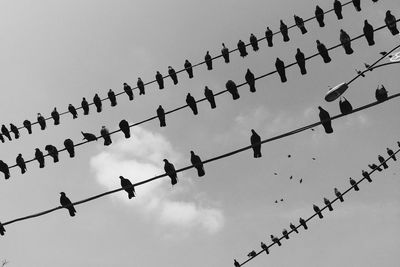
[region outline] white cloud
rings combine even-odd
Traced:
[[[180,228],[189,229],[200,226],[204,230],[209,233],[214,233],[220,230],[224,223],[224,216],[220,209],[203,204],[203,202],[193,198],[196,194],[193,184],[190,178],[184,177],[185,173],[178,173],[179,183],[172,188],[169,178],[159,179],[136,188],[137,197],[130,200],[127,197],[125,192],[120,192],[113,195],[115,200],[134,207],[135,211],[140,212],[160,224],[166,226],[172,226]],[[129,179],[133,183],[150,178],[163,173],[163,159],[166,158],[178,168],[189,163],[188,160],[183,161],[181,155],[173,149],[172,145],[162,135],[148,131],[139,127],[137,127],[132,130],[132,137],[129,139],[123,139],[115,140],[113,144],[107,152],[103,150],[98,154],[92,158],[90,163],[95,175],[97,181],[107,189],[110,190],[120,187],[120,182],[118,178],[121,175]],[[190,200],[184,200],[184,195],[190,195]]]

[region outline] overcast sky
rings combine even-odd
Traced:
[[[129,200],[124,191],[76,207],[77,213],[72,219],[64,209],[42,217],[6,226],[7,234],[0,238],[0,260],[7,259],[10,267],[40,266],[45,267],[83,266],[210,267],[233,266],[233,257],[243,262],[251,250],[260,251],[260,241],[270,244],[269,234],[280,236],[283,228],[313,214],[312,204],[323,206],[323,197],[334,199],[333,188],[347,189],[349,176],[358,179],[369,163],[377,162],[377,154],[386,155],[386,146],[396,150],[400,132],[398,99],[394,99],[376,107],[333,121],[334,134],[326,135],[323,126],[262,146],[262,158],[254,159],[251,151],[205,165],[206,175],[198,179],[195,169],[179,174],[179,182],[173,189],[168,178],[137,187],[137,197]],[[267,26],[277,32],[280,18],[290,27],[294,13],[305,19],[313,16],[316,4],[325,10],[332,9],[333,0],[184,1],[138,0],[33,1],[21,0],[0,2],[0,86],[2,94],[0,105],[1,123],[21,125],[24,118],[35,122],[38,111],[48,117],[54,107],[63,112],[70,103],[78,107],[83,97],[91,100],[96,93],[105,98],[109,89],[120,92],[125,81],[134,87],[138,76],[146,82],[154,79],[156,71],[166,74],[168,65],[181,70],[186,58],[194,64],[201,61],[208,50],[212,56],[219,55],[222,41],[232,50],[240,39],[247,43],[251,32],[262,38]],[[194,116],[188,108],[167,116],[167,127],[160,128],[157,119],[133,128],[132,138],[126,140],[121,133],[112,136],[113,144],[105,148],[102,140],[76,148],[76,157],[72,159],[63,151],[57,164],[46,158],[46,168],[40,170],[37,162],[28,163],[28,173],[21,175],[19,169],[11,169],[11,179],[0,181],[0,222],[59,206],[59,192],[64,191],[71,200],[75,201],[119,187],[119,174],[137,182],[163,173],[163,159],[167,158],[178,168],[190,165],[190,149],[205,159],[248,145],[252,128],[264,139],[318,121],[318,106],[322,106],[333,115],[339,114],[338,101],[328,103],[323,100],[328,87],[353,78],[357,70],[377,59],[380,51],[388,51],[399,43],[399,36],[394,37],[385,29],[375,33],[376,46],[369,47],[364,38],[352,42],[354,54],[346,55],[342,46],[330,52],[332,62],[325,65],[319,55],[306,63],[308,75],[302,76],[297,65],[287,70],[288,83],[281,83],[278,74],[256,81],[257,93],[250,93],[247,85],[239,89],[240,99],[234,101],[227,93],[216,97],[217,108],[212,110],[207,102],[199,103],[199,115]],[[119,96],[116,108],[104,101],[102,113],[96,113],[92,106],[89,116],[83,116],[81,109],[76,120],[69,114],[61,118],[61,124],[55,127],[50,120],[44,132],[35,125],[31,136],[23,128],[20,139],[1,144],[0,158],[12,166],[19,152],[27,159],[34,158],[34,148],[43,149],[49,143],[61,149],[66,138],[81,142],[80,130],[98,134],[102,125],[116,131],[120,120],[125,119],[132,123],[154,116],[160,103],[166,111],[184,104],[188,92],[197,99],[203,98],[204,85],[219,93],[228,79],[242,84],[247,67],[257,76],[273,71],[276,56],[288,64],[295,61],[296,47],[308,56],[317,52],[315,42],[317,38],[328,47],[338,44],[340,28],[352,37],[360,35],[365,18],[376,28],[383,25],[386,11],[390,9],[400,19],[400,4],[398,0],[377,1],[363,0],[361,13],[352,4],[343,8],[343,20],[338,21],[334,13],[325,14],[326,27],[320,28],[315,20],[306,23],[308,34],[302,35],[297,27],[289,30],[290,42],[284,43],[280,34],[275,36],[272,49],[263,40],[257,53],[248,47],[249,56],[241,58],[237,52],[231,55],[231,63],[225,64],[221,58],[214,61],[214,70],[208,71],[204,65],[194,69],[194,78],[189,80],[186,73],[179,74],[179,84],[175,86],[168,77],[161,92],[155,83],[146,87],[146,96],[136,95],[131,103],[126,95]],[[398,266],[400,242],[400,196],[399,165],[391,160],[387,171],[374,174],[372,183],[362,182],[359,192],[352,192],[321,220],[315,219],[309,223],[309,230],[294,234],[279,247],[273,246],[270,255],[261,255],[245,266]],[[398,65],[377,69],[354,82],[345,95],[354,108],[372,102],[377,85],[384,84],[390,94],[398,93],[400,81]]]

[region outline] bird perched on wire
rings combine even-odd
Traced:
[[[320,209],[317,205],[314,204],[313,207],[314,210],[318,215],[321,220],[323,217],[322,213]]]
[[[85,133],[81,131],[81,132],[83,136],[83,140],[87,140],[89,142],[93,141],[97,141],[99,139],[96,137],[97,136],[91,133]]]
[[[9,141],[13,140],[11,138],[11,136],[9,132],[9,131],[5,125],[3,124],[1,127],[1,133],[9,139]]]
[[[89,105],[85,97],[84,96],[81,102],[81,106],[84,112],[83,114],[86,115],[90,114],[89,113]]]
[[[32,134],[31,122],[28,120],[24,120],[23,122],[23,126],[27,129],[28,133],[28,134]],[[3,139],[2,142],[4,142]]]
[[[362,71],[355,69],[356,73],[362,77],[365,77],[365,74],[362,73]]]
[[[229,63],[230,61],[229,53],[229,49],[226,47],[224,43],[222,43],[222,47],[224,48],[221,49],[221,53],[224,59],[225,63]]]
[[[262,157],[261,150],[261,138],[256,132],[254,129],[251,129],[252,134],[250,138],[250,141],[252,146],[254,158],[258,158]]]
[[[261,242],[261,245],[260,245],[263,250],[268,254],[269,254],[269,252],[268,247],[265,243]]]
[[[248,84],[250,88],[250,92],[256,92],[255,83],[255,78],[254,74],[249,70],[251,69],[247,69],[247,71],[245,75],[245,79]]]
[[[367,22],[369,21],[365,20],[364,23],[363,32],[365,37],[367,41],[369,46],[371,46],[375,44],[374,37],[374,29],[372,25]]]
[[[249,252],[247,256],[251,258],[254,257],[256,257],[257,253],[253,250],[254,251]]]
[[[360,12],[361,11],[361,7],[360,4],[361,0],[352,0],[354,6],[356,10],[356,11]]]
[[[394,161],[398,160],[396,158],[396,156],[393,151],[394,150],[392,150],[389,148],[387,148],[387,153]]]
[[[295,56],[296,61],[300,69],[301,74],[303,75],[307,74],[307,71],[305,65],[305,56],[299,48],[297,48],[297,52]]]
[[[315,16],[318,23],[320,27],[324,27],[325,26],[324,19],[324,12],[317,4],[315,11]]]
[[[252,44],[252,47],[254,51],[258,51],[259,50],[258,41],[257,37],[252,33],[251,34],[249,39],[251,46]]]
[[[174,185],[177,183],[177,174],[174,165],[171,163],[166,159],[164,159],[164,169],[166,173],[170,178],[171,180],[171,184]]]
[[[205,175],[205,172],[203,164],[201,158],[192,151],[190,151],[191,155],[191,162],[193,166],[197,169],[198,176],[201,177]]]
[[[378,155],[378,159],[380,163],[381,163],[385,170],[386,168],[387,170],[388,166],[387,163],[386,163],[384,158],[380,155]]]
[[[304,228],[306,231],[308,228],[306,222],[303,218],[300,217],[299,220],[299,222]]]
[[[342,114],[347,115],[345,114],[350,114],[352,112],[353,108],[350,102],[344,97],[343,96],[343,101],[341,96],[339,103],[340,110]]]
[[[396,20],[395,16],[391,14],[391,12],[389,9],[386,13],[385,19],[385,23],[387,27],[392,34],[392,35],[396,35],[399,34],[399,30],[397,29]]]
[[[24,158],[23,158],[21,153],[17,155],[16,162],[17,166],[21,169],[21,174],[24,174],[26,171],[27,170],[26,165]]]
[[[265,33],[265,36],[267,41],[268,47],[273,47],[273,33],[268,26],[267,29]]]
[[[375,164],[368,164],[368,165],[372,170],[376,170],[375,169],[379,171],[380,172],[383,170],[378,166]]]
[[[334,192],[337,198],[342,202],[344,202],[343,196],[342,195],[340,191],[336,188],[334,188]]]
[[[131,134],[130,133],[130,128],[129,123],[125,120],[121,120],[119,124],[119,127],[124,134],[125,138],[130,138]]]
[[[270,235],[272,241],[278,245],[279,246],[281,246],[281,243],[279,239],[273,235]]]
[[[96,107],[96,110],[99,114],[102,110],[102,102],[100,98],[97,93],[96,93],[93,99],[93,101]]]
[[[387,54],[387,52],[383,51],[382,51],[378,53],[381,55],[384,56],[388,55]],[[390,58],[390,55],[389,56]]]
[[[164,110],[160,104],[156,111],[157,113],[158,119],[159,117],[160,127],[164,127],[166,126],[165,115],[165,114]]]
[[[164,80],[162,74],[158,71],[157,70],[155,77],[157,82],[159,86],[160,91],[162,89],[164,89]]]
[[[246,57],[248,54],[246,50],[246,46],[245,43],[241,40],[239,40],[237,44],[237,47],[239,51],[241,57]]]
[[[3,172],[4,176],[6,180],[10,178],[10,173],[8,164],[1,160],[0,161],[0,172]]]
[[[324,202],[327,207],[328,207],[329,211],[333,211],[333,208],[330,201],[326,198],[324,198]]]
[[[329,53],[325,45],[318,40],[316,40],[317,45],[317,49],[319,53],[323,59],[324,63],[328,63],[331,62],[331,57],[330,59]]]
[[[300,17],[296,15],[294,15],[294,19],[296,26],[300,29],[302,34],[308,33],[307,32],[307,30],[304,25],[304,20]]]
[[[111,137],[108,130],[105,126],[102,126],[101,131],[100,129],[100,133],[104,140],[104,144],[105,146],[109,146],[112,142]]]
[[[208,70],[212,70],[213,69],[212,64],[212,58],[210,54],[209,55],[209,51],[207,51],[204,59]]]
[[[69,213],[71,217],[75,216],[76,211],[72,203],[69,198],[68,198],[64,192],[61,192],[60,195],[60,203],[62,207],[68,209]]]
[[[240,267],[239,261],[238,263],[236,259],[234,259],[234,266],[236,267]]]
[[[121,187],[128,193],[128,198],[130,199],[134,197],[135,197],[135,190],[133,185],[129,179],[122,177],[124,176],[119,176],[120,180]]]
[[[129,100],[132,101],[134,98],[133,91],[131,87],[127,83],[123,83],[123,88],[124,92],[128,95]],[[139,89],[140,93],[139,91],[140,96],[142,94],[144,94],[144,85],[140,78],[138,78],[137,85]]]
[[[282,234],[286,239],[289,239],[288,231],[285,229],[283,229]]]
[[[74,145],[73,141],[71,139],[67,139],[64,141],[64,145],[66,149],[69,154],[70,157],[73,158],[75,156]]]
[[[290,222],[290,226],[291,230],[292,230],[297,233],[299,233],[296,227],[296,226],[291,223]]]
[[[17,127],[12,123],[10,123],[10,131],[14,134],[14,138],[17,139],[19,139],[20,135],[18,127]]]
[[[45,146],[45,149],[48,153],[53,159],[54,164],[55,163],[59,161],[58,152],[57,148],[54,146],[49,144]]]
[[[186,58],[184,65],[184,67],[186,70],[190,79],[193,78],[193,70],[192,65]]]
[[[6,231],[4,227],[1,223],[0,221],[0,235],[3,236],[4,236],[4,234]],[[4,267],[4,264],[3,265]]]
[[[77,112],[75,108],[72,104],[69,104],[68,109],[68,110],[72,115],[74,120],[75,119],[78,117]]]
[[[351,46],[351,39],[349,35],[342,29],[340,31],[340,41],[342,46],[345,50],[345,53],[348,55],[352,54],[354,52]]]
[[[349,181],[351,185],[354,189],[355,191],[359,191],[359,188],[356,181],[350,177],[349,180]]]
[[[212,109],[215,109],[216,107],[215,98],[212,90],[210,89],[206,86],[205,87],[204,94],[206,98],[209,102]]]
[[[59,113],[56,108],[56,106],[51,113],[51,117],[52,117],[54,121],[54,125],[59,125],[60,123],[60,117]]]
[[[35,151],[35,158],[39,163],[39,168],[44,168],[45,166],[45,161],[43,153],[39,148],[36,148]]]
[[[37,115],[37,121],[39,124],[41,128],[41,130],[44,130],[46,127],[46,121],[44,117],[39,113]]]
[[[174,84],[174,85],[178,84],[178,78],[176,73],[174,69],[170,66],[168,66],[168,73],[172,80]]]
[[[372,178],[371,180],[369,173],[363,170],[362,169],[362,173],[363,177],[369,182],[372,182]]]
[[[334,2],[334,11],[338,19],[339,20],[343,19],[342,12],[342,5],[340,1],[336,0]]]
[[[188,106],[189,106],[195,116],[196,114],[197,116],[198,112],[196,101],[194,98],[195,97],[192,97],[190,93],[188,93],[186,98],[186,102]]]
[[[282,21],[284,20],[280,20],[280,31],[283,37],[283,40],[284,42],[288,42],[290,39],[288,35],[288,29],[287,25]]]
[[[283,61],[278,58],[277,57],[275,64],[276,69],[280,77],[282,83],[288,82],[287,81],[285,69],[285,65]]]
[[[321,107],[319,105],[318,109],[320,110],[319,113],[319,117],[322,124],[326,133],[328,134],[333,133],[333,129],[331,123],[331,118],[328,112]]]
[[[227,81],[225,86],[228,92],[231,93],[233,100],[236,100],[240,98],[240,96],[238,92],[237,86],[234,81],[230,80]]]
[[[111,89],[110,88],[107,94],[110,101],[112,107],[116,106],[117,104],[116,96],[113,90]]]
[[[139,95],[145,95],[145,87],[144,83],[140,77],[138,77],[137,84],[137,86],[139,90]],[[133,93],[131,88],[131,94],[126,93],[129,95],[129,99],[132,100],[133,100]],[[125,83],[126,85],[130,87],[130,86]],[[125,84],[124,87],[125,89]],[[125,92],[127,92],[126,90]]]

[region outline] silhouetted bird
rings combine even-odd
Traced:
[[[297,233],[299,233],[296,227],[296,226],[291,223],[290,222],[290,226],[291,230],[292,230]]]
[[[343,197],[340,191],[336,188],[334,188],[334,192],[337,198],[342,202],[344,201]]]
[[[165,114],[164,110],[160,104],[159,107],[157,109],[157,115],[159,119],[160,125],[160,127],[165,127],[166,125],[165,118]]]
[[[221,49],[221,53],[224,59],[225,63],[229,63],[230,61],[229,53],[229,49],[226,47],[224,43],[222,43],[223,48]]]
[[[394,161],[398,160],[396,158],[396,156],[393,151],[394,150],[392,150],[389,148],[387,148],[387,153]]]
[[[81,104],[81,106],[84,112],[84,115],[88,115],[89,113],[89,105],[85,97],[83,97]]]
[[[361,11],[360,1],[361,2],[360,0],[352,0],[353,4],[355,8],[358,12]]]
[[[246,46],[244,42],[241,40],[239,40],[237,44],[237,47],[240,53],[240,56],[243,57],[247,56],[248,54],[246,50]]]
[[[20,135],[18,127],[17,128],[14,124],[10,123],[10,131],[14,134],[14,138],[17,139],[19,139]]]
[[[178,80],[177,75],[174,69],[170,66],[168,66],[168,73],[172,80],[175,85],[178,84]]]
[[[41,128],[41,130],[44,130],[46,127],[46,121],[44,117],[39,113],[37,115],[37,120]]]
[[[96,93],[93,99],[93,101],[96,107],[98,113],[100,113],[102,110],[102,102],[100,98],[97,93]]]
[[[69,154],[70,157],[73,158],[75,156],[74,145],[73,141],[71,139],[67,139],[64,141],[64,145],[66,149]]]
[[[75,216],[76,211],[70,200],[65,194],[66,193],[62,192],[60,194],[60,202],[61,206],[67,209],[68,209],[69,213],[71,217]]]
[[[372,178],[371,180],[369,173],[366,171],[362,170],[362,174],[365,179],[369,182],[372,182]]]
[[[27,129],[28,133],[28,134],[32,134],[31,122],[28,120],[24,120],[23,124],[26,129]]]
[[[184,68],[185,68],[188,74],[189,78],[193,78],[193,71],[192,64],[186,59],[184,64]]]
[[[388,166],[386,163],[384,158],[380,155],[378,155],[378,159],[380,163],[381,163],[385,170],[386,168],[387,170]]]
[[[380,89],[378,85],[378,87],[375,92],[375,96],[377,100],[377,101],[381,102],[387,100],[388,96],[388,92],[387,91],[383,85],[382,84]]]
[[[212,58],[210,54],[209,55],[209,51],[207,51],[207,52],[204,59],[205,59],[205,62],[208,70],[212,70],[213,69],[212,64]]]
[[[5,177],[5,179],[11,178],[10,177],[10,173],[9,169],[8,164],[4,162],[1,159],[0,162],[0,171],[3,172],[3,173]]]
[[[135,197],[135,190],[133,185],[130,180],[123,177],[124,176],[119,176],[120,180],[121,187],[128,193],[128,198],[130,199],[134,197]]]
[[[300,185],[301,184],[303,180],[301,178],[299,181]]]
[[[247,83],[248,83],[250,88],[250,92],[256,92],[255,83],[255,77],[253,73],[248,69],[247,70],[247,71],[245,75],[245,79]]]
[[[46,144],[45,149],[48,153],[53,159],[54,164],[55,163],[59,161],[58,152],[58,151],[56,147],[52,145],[47,145]]]
[[[12,140],[10,135],[9,131],[5,125],[3,124],[1,127],[1,133],[9,139],[10,142]]]
[[[365,20],[364,23],[363,32],[365,37],[367,41],[369,46],[371,46],[375,44],[374,39],[374,29],[372,25],[367,22],[369,21]]]
[[[326,133],[328,134],[333,133],[333,129],[331,123],[331,119],[329,113],[321,107],[319,105],[319,117],[322,124]]]
[[[296,61],[300,69],[302,75],[308,74],[307,73],[307,71],[305,65],[305,57],[304,52],[303,54],[299,48],[297,48],[297,52],[295,56]]]
[[[72,104],[69,104],[68,109],[68,110],[72,115],[74,120],[75,119],[78,117],[77,112],[75,108]]]
[[[3,236],[4,236],[4,234],[6,231],[4,227],[1,223],[0,221],[0,235]],[[4,265],[4,260],[3,262],[3,267]]]
[[[318,215],[321,220],[323,217],[322,213],[320,209],[317,205],[314,204],[313,207],[314,210]]]
[[[216,105],[214,95],[211,89],[209,89],[206,85],[205,87],[204,94],[206,98],[209,102],[211,106],[212,109],[216,108]]]
[[[250,138],[250,141],[252,146],[254,157],[254,158],[258,158],[262,157],[261,150],[261,137],[256,133],[254,129],[251,129],[252,134]]]
[[[51,113],[51,117],[52,117],[54,121],[54,125],[59,125],[60,123],[60,116],[58,110],[57,112],[56,106],[53,111]]]
[[[275,243],[279,246],[281,246],[281,243],[279,239],[273,235],[270,235],[271,239],[273,242],[274,243]]]
[[[351,104],[347,99],[343,97],[343,101],[342,98],[340,98],[339,105],[341,113],[345,115],[351,113],[353,109]]]
[[[234,81],[230,80],[228,80],[225,85],[228,92],[232,94],[233,100],[236,100],[240,98],[240,96],[238,92],[237,86]]]
[[[291,180],[293,178],[292,174],[289,178]]]
[[[323,9],[321,9],[317,4],[315,11],[315,16],[318,23],[320,27],[324,27],[325,26],[324,19],[324,13]]]
[[[358,71],[360,70],[355,69],[357,74],[363,77],[364,77],[366,76],[362,73],[364,72]]]
[[[5,141],[3,135],[0,133],[0,140],[3,144]]]
[[[196,101],[190,94],[191,93],[188,93],[186,98],[186,102],[187,104],[191,109],[194,115],[197,115],[198,113],[198,111]]]
[[[132,101],[134,98],[133,91],[131,87],[127,83],[123,83],[123,88],[124,92],[128,95],[129,100]],[[139,89],[140,93],[139,94],[144,94],[144,84],[142,89],[140,89],[139,84],[140,86],[144,83],[140,84],[139,81],[140,78],[138,78],[137,85]],[[143,93],[142,92],[143,89]]]
[[[327,207],[328,207],[329,211],[333,211],[333,209],[330,201],[326,198],[324,198],[324,202]]]
[[[389,9],[386,13],[385,19],[385,23],[387,27],[393,35],[395,35],[399,34],[396,23],[396,19],[394,15],[392,15],[390,10]]]
[[[349,180],[349,181],[351,185],[354,189],[355,191],[359,191],[359,188],[356,181],[350,177]]]
[[[117,102],[115,94],[113,90],[111,89],[110,88],[107,94],[110,101],[112,107],[116,106],[117,104]]]
[[[351,39],[349,35],[342,29],[340,31],[340,41],[342,46],[345,50],[345,53],[349,55],[350,54],[352,54],[354,52],[352,48],[351,47]]]
[[[373,4],[374,3],[378,2],[378,0],[372,0]]]
[[[283,37],[283,40],[284,42],[288,42],[290,39],[288,35],[288,29],[287,25],[282,21],[284,20],[280,20],[280,31]]]
[[[339,20],[343,19],[342,12],[342,5],[340,1],[336,0],[334,2],[334,11],[337,16],[338,20]]]
[[[177,174],[175,168],[173,164],[167,161],[169,160],[165,159],[164,160],[164,169],[166,173],[170,178],[171,180],[171,184],[174,185],[177,183]]]
[[[159,85],[159,89],[164,89],[164,80],[162,75],[158,70],[155,77],[158,84]]]
[[[277,57],[275,64],[276,69],[280,77],[282,83],[286,82],[287,80],[285,70],[285,65],[283,61],[278,58]]]
[[[125,120],[121,120],[119,124],[119,127],[124,134],[125,138],[130,138],[131,134],[130,136],[130,130],[129,123]]]
[[[303,218],[300,217],[299,220],[300,223],[304,228],[306,231],[308,228],[306,222]]]
[[[324,63],[328,63],[331,62],[331,57],[330,59],[329,53],[325,45],[318,40],[316,40],[317,45],[317,49],[319,53],[323,59]]]
[[[286,239],[289,239],[288,231],[285,229],[283,229],[282,234]]]
[[[137,86],[139,90],[139,95],[145,95],[145,87],[144,83],[140,77],[139,77],[137,81]],[[132,97],[129,97],[133,99],[133,91],[131,94]],[[131,87],[128,84],[129,88]]]
[[[379,52],[379,54],[383,56],[387,55],[387,52],[383,51]],[[388,56],[391,57],[391,55]]]
[[[251,258],[258,256],[257,255],[257,254],[254,250],[250,252],[250,254],[249,252],[247,256]]]
[[[398,140],[397,143],[400,148],[400,142]]]
[[[373,70],[369,64],[365,63],[364,64],[365,68],[370,71],[372,71]]]
[[[236,267],[240,267],[239,261],[238,263],[236,259],[234,259],[234,266]]]
[[[273,33],[268,26],[267,29],[265,33],[265,36],[269,47],[273,47]]]
[[[81,131],[81,132],[83,136],[83,140],[87,140],[88,142],[92,141],[96,141],[99,139],[96,137],[97,136],[91,133],[85,133]]]
[[[303,34],[307,33],[307,29],[305,28],[304,21],[302,18],[296,15],[294,15],[294,19],[296,26],[300,29],[302,34]]]
[[[17,159],[16,157],[16,162],[17,166],[21,169],[21,174],[24,174],[26,171],[27,170],[25,161],[22,156],[22,154],[18,154]]]
[[[112,142],[111,137],[108,130],[105,126],[102,126],[101,131],[100,129],[100,133],[104,140],[104,145],[107,146],[111,144]]]
[[[251,44],[254,51],[258,51],[259,50],[258,41],[257,37],[252,33],[251,33],[250,37],[249,41],[250,39],[250,44]]]
[[[368,164],[368,165],[372,170],[376,170],[375,169],[379,171],[380,172],[383,170],[378,166],[375,164]]]
[[[39,163],[39,168],[44,168],[45,166],[45,161],[43,153],[39,148],[36,148],[35,151],[35,158]]]
[[[265,243],[261,242],[261,247],[268,255],[269,253],[268,247]]]
[[[197,155],[192,151],[190,151],[191,155],[191,157],[190,159],[192,164],[197,170],[198,176],[201,177],[205,175],[204,165],[203,164],[200,157]]]

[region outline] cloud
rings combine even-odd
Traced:
[[[179,183],[172,188],[169,178],[159,179],[136,188],[137,198],[129,200],[124,192],[120,192],[113,195],[114,199],[127,205],[134,207],[135,211],[147,216],[158,224],[166,226],[172,226],[186,230],[198,227],[211,234],[219,231],[224,223],[223,212],[218,208],[192,197],[197,195],[191,177],[184,177],[184,173],[178,174]],[[177,152],[166,138],[159,134],[148,131],[140,127],[135,127],[132,132],[132,138],[128,139],[122,138],[114,141],[107,151],[102,150],[98,154],[91,158],[90,164],[97,181],[108,190],[120,187],[120,182],[118,178],[121,175],[129,179],[133,183],[150,178],[163,173],[163,159],[166,158],[178,168],[183,165],[183,157]]]

